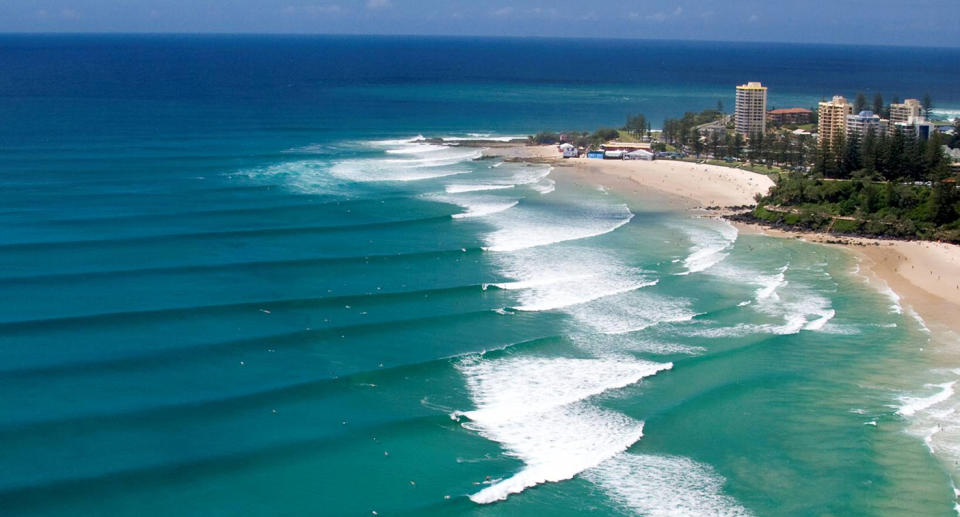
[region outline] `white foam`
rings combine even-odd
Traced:
[[[720,221],[711,228],[696,227],[689,224],[681,226],[693,243],[690,253],[682,263],[687,270],[679,274],[684,275],[704,271],[723,261],[729,255],[728,251],[734,244],[738,236],[738,231],[733,225],[725,221]]]
[[[908,307],[907,313],[916,321],[919,326],[920,330],[928,334],[932,333],[923,319],[912,307]]]
[[[479,503],[495,502],[537,484],[568,479],[624,450],[642,437],[643,424],[624,415],[587,404],[584,399],[633,384],[660,371],[672,368],[672,364],[620,358],[589,359],[535,357],[513,357],[490,359],[475,356],[458,362],[457,367],[464,376],[476,410],[454,413],[453,417],[465,416],[471,420],[462,425],[502,445],[508,453],[524,461],[525,467],[510,478],[497,482],[473,495],[470,499]]]
[[[520,291],[517,297],[518,304],[513,308],[525,311],[541,311],[557,309],[571,306],[656,284],[657,279],[645,271],[622,264],[614,254],[592,247],[567,245],[561,249],[543,248],[534,248],[493,256],[492,261],[502,275],[514,280],[490,285],[502,289]]]
[[[609,390],[625,387],[660,371],[672,368],[672,363],[659,363],[637,360],[626,360],[620,357],[601,359],[518,357],[491,359],[472,357],[461,361],[457,366],[466,379],[468,388],[478,409],[461,413],[476,423],[490,424],[514,420],[532,413],[541,413],[594,396]]]
[[[708,516],[741,517],[752,514],[733,498],[723,493],[724,478],[718,474],[709,466],[683,457],[651,455],[640,455],[623,453],[586,472],[583,477],[598,485],[616,502],[632,513],[649,517]]]
[[[634,215],[624,204],[612,205],[601,205],[573,204],[566,212],[561,214],[544,212],[535,208],[522,207],[517,210],[512,210],[507,217],[491,219],[499,229],[485,236],[486,250],[505,252],[593,237],[611,232],[628,223]]]
[[[515,188],[515,185],[511,184],[503,185],[505,184],[451,184],[445,186],[445,191],[451,194],[466,193],[482,191],[498,190]]]
[[[468,133],[466,137],[454,136],[444,136],[440,138],[446,142],[477,141],[475,140],[497,142],[509,142],[513,140],[524,139],[524,140],[528,137],[519,135],[503,135],[497,136],[490,133]]]
[[[940,120],[949,120],[951,121],[955,118],[960,117],[960,110],[952,109],[932,108],[931,111],[932,118]]]
[[[756,291],[755,296],[758,301],[773,297],[778,300],[779,298],[776,294],[777,289],[786,286],[787,282],[784,275],[789,267],[789,264],[782,267],[776,275],[770,276],[757,275],[753,277],[762,285]]]
[[[835,316],[835,310],[830,309],[825,312],[818,318],[807,322],[802,328],[805,330],[809,330],[813,331],[822,330],[827,323]]]
[[[783,299],[775,302],[769,298],[751,306],[759,312],[781,322],[759,323],[741,323],[731,326],[690,328],[680,331],[682,335],[712,338],[720,338],[741,337],[753,334],[764,334],[787,335],[796,334],[803,330],[844,334],[851,332],[841,327],[827,327],[828,323],[835,317],[836,313],[831,307],[828,299],[805,290],[785,294]],[[711,324],[707,320],[702,325]]]
[[[490,286],[505,290],[516,290],[536,288],[559,284],[566,283],[595,278],[595,275],[589,274],[577,274],[563,277],[558,277],[548,276],[511,282],[501,282],[497,283],[483,284],[484,291]]]
[[[482,202],[471,204],[468,208],[467,212],[452,215],[454,219],[463,218],[467,218],[482,217],[508,210],[516,205],[520,202],[516,200],[505,200],[494,202]]]
[[[668,298],[638,291],[624,295],[597,300],[590,303],[572,307],[568,310],[581,325],[604,334],[622,334],[640,331],[659,324],[685,322],[693,320],[698,314],[690,309],[688,300]]]
[[[530,185],[538,183],[547,178],[553,170],[552,166],[524,164],[518,167],[510,167],[503,172],[510,172],[510,175],[505,178],[504,182],[516,185]]]
[[[905,396],[900,399],[903,404],[896,412],[902,416],[909,417],[943,402],[950,399],[954,393],[955,380],[947,383],[932,385],[926,385],[927,388],[938,388],[941,390],[932,395],[925,397],[913,397]]]
[[[355,162],[340,162],[331,167],[331,174],[343,179],[356,182],[368,182],[391,181],[403,182],[423,180],[468,173],[470,171],[459,169],[435,170],[397,169],[372,162]]]
[[[546,195],[556,190],[556,183],[554,180],[547,178],[543,178],[545,179],[533,184],[529,187],[542,195]]]
[[[386,153],[391,154],[398,154],[405,155],[410,154],[417,155],[444,150],[446,146],[432,144],[410,143],[386,150]]]
[[[579,332],[571,334],[570,338],[577,347],[592,354],[602,356],[608,356],[632,352],[661,355],[697,355],[703,353],[706,349],[702,347],[669,342],[641,335],[628,333],[614,334],[591,334]]]
[[[271,182],[281,182],[287,186],[300,191],[308,193],[335,194],[346,195],[347,191],[343,188],[343,182],[329,175],[329,166],[328,162],[317,160],[297,160],[299,161],[284,162],[261,168],[240,172],[236,174],[252,178],[269,180]]]
[[[521,492],[527,488],[549,482],[558,482],[570,479],[578,474],[599,464],[625,450],[640,439],[643,434],[643,424],[621,414],[596,408],[585,404],[573,404],[553,413],[531,415],[529,421],[515,421],[488,431],[482,425],[477,430],[486,437],[500,442],[510,454],[524,461],[525,467],[511,477],[497,482],[470,496],[471,501],[480,504],[487,504],[506,499],[509,495]]]
[[[457,219],[482,217],[508,210],[518,204],[520,200],[510,198],[488,195],[470,195],[458,194],[454,195],[434,194],[426,194],[421,197],[429,200],[452,204],[465,208],[465,212],[454,214],[450,217]]]
[[[401,156],[397,158],[374,157],[343,160],[334,163],[330,170],[332,176],[356,182],[395,181],[415,181],[466,173],[470,171],[456,165],[481,157],[481,151],[474,149],[461,149],[422,142],[422,136],[416,139],[375,141],[368,144],[378,147],[386,147],[385,153],[390,156]]]
[[[396,146],[403,146],[409,144],[426,141],[423,135],[417,135],[416,137],[396,139],[392,139],[360,142],[365,145],[385,147]]]
[[[879,289],[881,293],[890,299],[891,303],[890,310],[897,314],[902,314],[903,310],[902,306],[900,302],[901,299],[899,295],[895,292],[888,286],[885,283],[882,288]]]

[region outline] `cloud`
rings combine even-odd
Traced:
[[[758,15],[754,14],[753,14],[746,20],[750,23],[753,23],[758,21],[759,19]]]
[[[660,11],[650,14],[649,13],[633,12],[628,13],[628,17],[632,19],[640,19],[658,22],[662,22],[670,18],[678,17],[682,15],[683,11],[683,7],[678,7],[669,13]]]
[[[287,15],[297,15],[318,16],[339,14],[345,12],[344,8],[337,4],[311,4],[313,5],[289,6],[285,7],[282,12]]]
[[[511,14],[515,11],[513,7],[504,7],[493,11],[492,14],[495,16],[506,16]]]
[[[367,0],[366,7],[371,10],[382,9],[388,8],[392,6],[391,0]]]
[[[559,17],[559,11],[555,8],[543,8],[537,7],[527,10],[526,12],[529,16],[534,17],[552,19]]]

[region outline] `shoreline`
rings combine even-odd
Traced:
[[[555,146],[508,145],[504,146],[484,146],[484,157],[496,157],[511,161],[547,164],[563,168],[577,178],[591,180],[614,192],[629,195],[648,189],[665,196],[665,205],[706,216],[723,217],[732,209],[755,204],[753,195],[765,192],[774,183],[768,176],[734,168],[670,160],[640,161],[606,160],[579,158],[564,159],[558,156]],[[791,238],[844,249],[853,255],[861,266],[859,274],[879,292],[892,291],[903,308],[916,313],[924,326],[960,336],[960,252],[960,246],[938,242],[889,240],[777,229],[754,223],[730,221],[738,230],[780,238]]]

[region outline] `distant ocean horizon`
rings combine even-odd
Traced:
[[[758,80],[768,86],[770,107],[808,106],[836,94],[918,98],[929,92],[941,117],[960,113],[960,49],[650,41],[394,37],[179,35],[0,35],[0,512],[12,515],[632,515],[955,515],[960,357],[891,291],[866,284],[854,258],[835,248],[741,233],[727,222],[680,212],[656,192],[615,193],[545,165],[482,158],[477,148],[436,144],[478,138],[506,140],[538,131],[619,127],[630,113],[643,113],[654,123],[721,104],[732,109],[735,85]]]

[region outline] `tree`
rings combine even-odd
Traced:
[[[733,142],[733,155],[738,159],[742,159],[743,154],[743,150],[745,143],[742,134],[736,132]]]
[[[859,140],[855,135],[851,135],[851,137],[846,139],[843,144],[843,149],[841,157],[840,170],[840,176],[844,178],[850,177],[854,171],[860,170],[862,165],[861,160],[861,145]]]
[[[859,113],[865,110],[867,103],[866,95],[862,92],[858,92],[855,99],[854,106],[854,113]]]
[[[884,106],[882,94],[878,93],[874,95],[872,107],[875,114],[879,115],[883,114]]]
[[[643,137],[647,130],[648,124],[647,120],[643,114],[638,114],[636,115],[628,116],[626,123],[623,129],[632,133],[638,137]]]
[[[871,127],[867,129],[867,130],[862,143],[861,154],[863,165],[863,169],[868,173],[872,173],[876,172],[877,160],[877,139],[873,128]]]
[[[716,131],[711,131],[709,144],[710,146],[710,153],[717,159],[721,158],[720,154],[721,144],[721,139],[720,134]]]
[[[699,159],[704,149],[704,145],[697,130],[695,129],[690,129],[689,134],[690,142],[694,152]]]
[[[933,104],[932,99],[929,93],[925,93],[922,99],[922,105],[925,113],[928,117],[933,108]]]
[[[757,163],[761,162],[764,156],[765,146],[764,136],[762,132],[755,132],[749,136],[748,159],[752,162]]]

